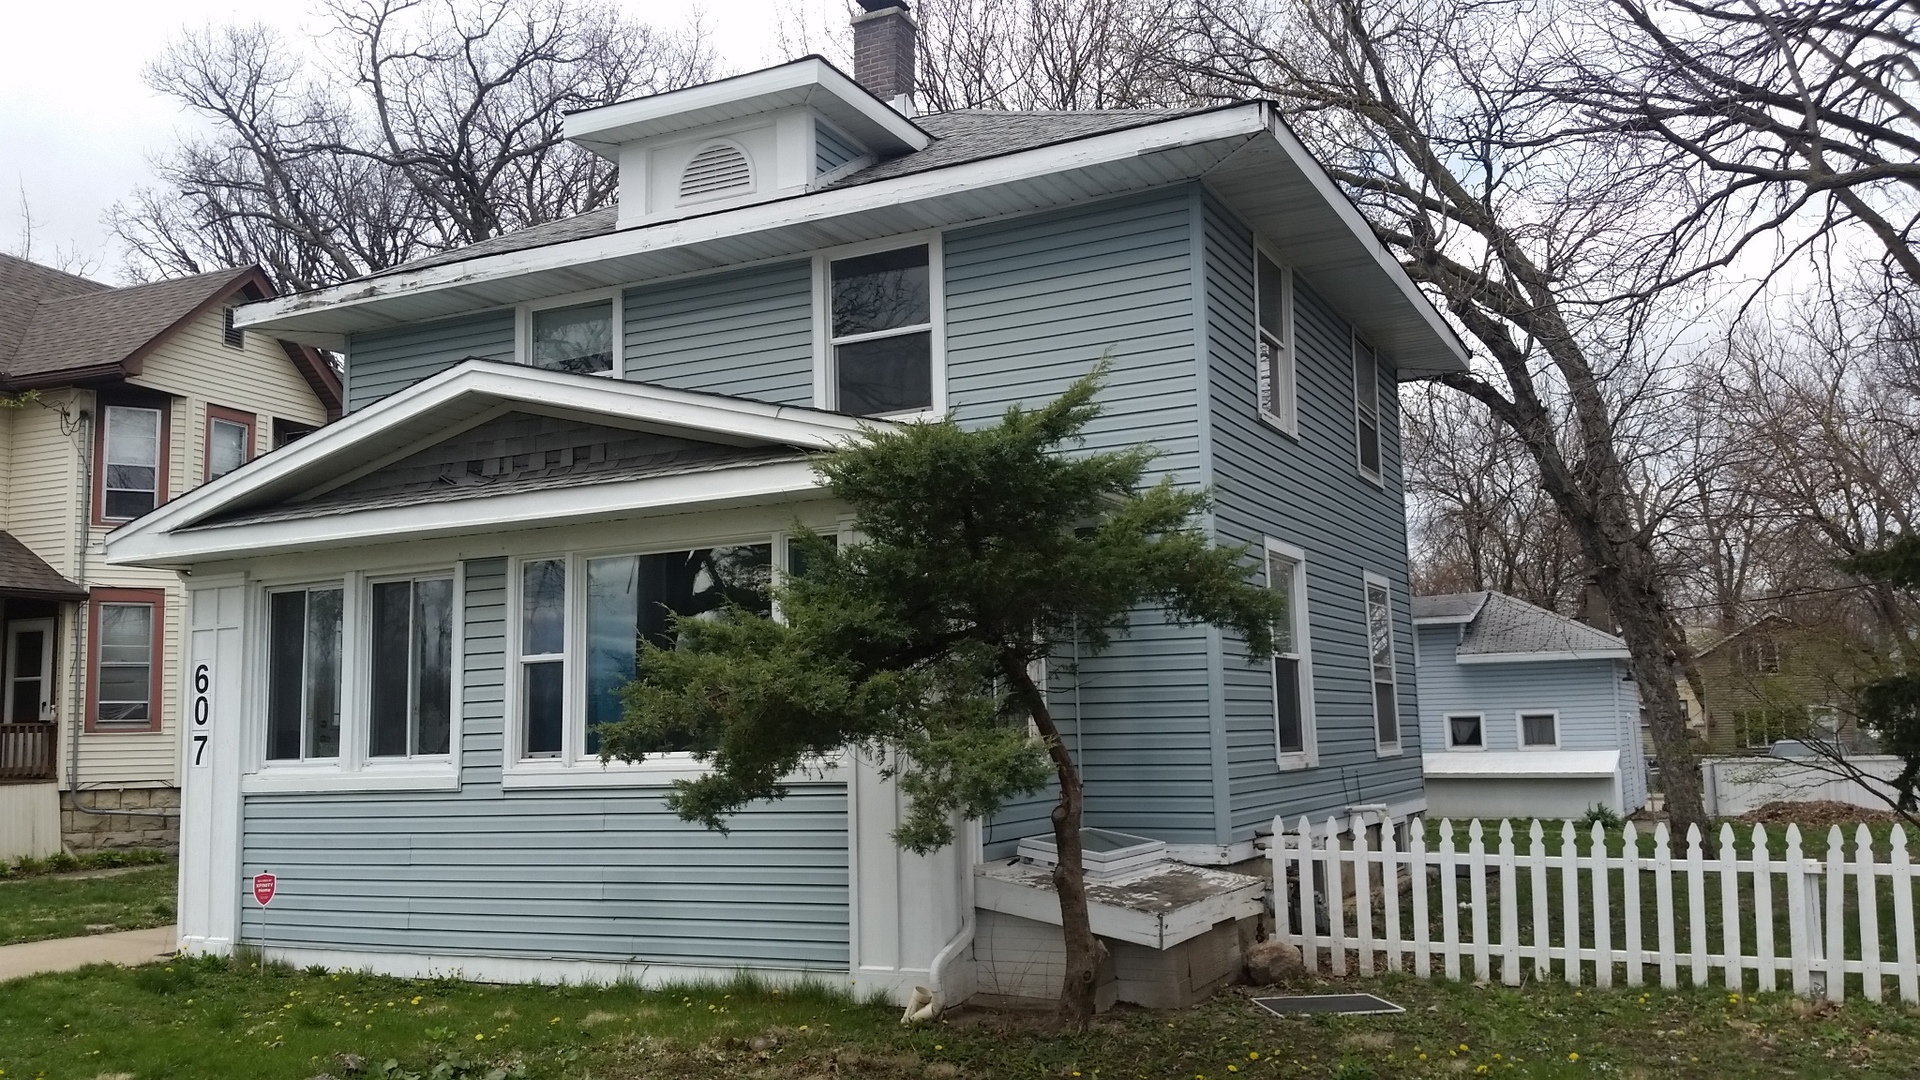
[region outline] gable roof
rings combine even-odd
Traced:
[[[0,595],[59,601],[84,601],[89,595],[87,590],[65,578],[11,534],[0,530]]]
[[[538,522],[541,526],[805,497],[820,489],[807,455],[857,439],[863,430],[892,425],[811,409],[472,358],[164,504],[107,536],[107,562],[118,565],[180,566],[233,557],[492,531]],[[625,441],[599,434],[585,456],[564,427],[535,433],[554,437],[531,447],[467,450],[452,442],[464,434],[484,448],[503,442],[486,425],[522,417],[547,417],[625,432]]]
[[[1459,663],[1483,663],[1586,659],[1625,659],[1630,655],[1623,639],[1501,592],[1478,592],[1415,597],[1412,608],[1416,625],[1464,625],[1455,656]]]
[[[1781,627],[1797,627],[1795,621],[1780,612],[1769,612],[1718,637],[1697,650],[1696,657],[1704,657],[1732,642],[1762,629]]]
[[[145,357],[184,325],[234,297],[256,301],[277,295],[263,271],[252,265],[125,287],[109,286],[11,257],[0,255],[0,386],[11,391],[138,376]],[[283,341],[286,353],[333,416],[339,414],[341,386],[330,364],[309,347]]]

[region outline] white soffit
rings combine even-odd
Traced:
[[[563,124],[566,138],[610,160],[617,160],[619,146],[637,140],[720,123],[795,106],[807,106],[883,157],[918,150],[930,144],[932,138],[914,123],[878,99],[821,57],[811,56],[790,63],[700,85],[568,114]]]

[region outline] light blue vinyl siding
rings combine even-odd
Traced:
[[[625,377],[690,390],[730,394],[779,404],[812,405],[813,395],[811,260],[801,259],[629,289],[623,298],[626,326]]]
[[[993,423],[1010,403],[1044,404],[1110,353],[1114,365],[1101,401],[1105,411],[1087,430],[1086,450],[1115,449],[1148,442],[1162,453],[1154,467],[1185,483],[1203,483],[1187,188],[1178,188],[948,232],[944,237],[949,401],[962,424]],[[1051,670],[1050,705],[1062,718],[1065,739],[1076,752],[1087,783],[1087,822],[1187,844],[1215,843],[1205,630],[1171,627],[1155,615],[1144,615],[1106,654],[1082,661],[1076,676],[1069,658],[1057,658]],[[987,827],[989,857],[1008,855],[1018,837],[1048,832],[1051,792],[1009,807]]]
[[[261,871],[276,873],[280,887],[269,910],[244,901],[243,941],[303,947],[639,961],[695,965],[844,970],[848,962],[848,856],[844,786],[815,784],[795,789],[786,800],[742,813],[726,837],[681,821],[666,808],[661,788],[507,792],[501,790],[504,559],[467,563],[462,723],[463,787],[458,793],[249,796],[243,824],[243,882]]]
[[[1209,195],[1196,210],[1206,253],[1206,295],[1211,397],[1210,430],[1217,535],[1222,542],[1251,544],[1258,552],[1267,536],[1301,548],[1307,556],[1307,590],[1318,767],[1293,772],[1277,769],[1270,670],[1263,664],[1249,664],[1235,639],[1223,642],[1222,666],[1233,838],[1240,841],[1269,826],[1274,815],[1323,817],[1353,804],[1417,800],[1422,789],[1394,358],[1383,354],[1379,365],[1383,486],[1358,473],[1349,324],[1313,292],[1310,279],[1294,276],[1298,439],[1267,424],[1258,414],[1253,297],[1253,239],[1250,231]],[[1382,758],[1377,754],[1367,651],[1363,575],[1370,571],[1388,579],[1394,618],[1403,756]]]
[[[509,362],[514,359],[515,343],[514,313],[510,310],[496,310],[409,326],[352,335],[346,352],[346,411],[355,411],[473,356]]]
[[[862,152],[858,147],[825,124],[816,123],[815,174],[823,175],[861,156]]]

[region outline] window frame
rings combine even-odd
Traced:
[[[363,700],[361,713],[365,721],[361,734],[360,752],[369,765],[376,767],[390,763],[451,761],[458,721],[454,711],[460,699],[458,687],[462,673],[457,665],[461,632],[459,579],[455,569],[447,568],[415,572],[371,573],[364,576],[363,584],[364,602],[360,604],[362,624],[360,638],[369,648],[365,655],[365,677],[358,682],[358,691]],[[449,653],[450,676],[448,691],[449,725],[449,750],[441,753],[418,753],[410,751],[402,755],[375,755],[372,750],[373,723],[372,698],[374,689],[372,676],[371,649],[375,631],[373,593],[377,586],[404,582],[414,584],[433,581],[447,581],[454,592],[449,611],[451,638]],[[418,675],[409,641],[407,739],[410,747],[417,734],[417,717],[412,715],[414,690]],[[409,619],[409,637],[415,633],[410,604]],[[343,716],[343,745],[346,730]]]
[[[137,517],[109,517],[106,511],[107,436],[109,410],[123,408],[158,412],[158,445],[155,487],[155,510],[168,501],[172,435],[172,398],[165,395],[101,394],[96,395],[96,415],[92,443],[93,462],[91,482],[92,522],[95,527],[114,528]]]
[[[217,478],[211,472],[214,424],[221,423],[244,427],[246,431],[245,456],[235,471],[249,463],[258,456],[258,419],[257,414],[208,403],[203,430],[201,482],[205,483]]]
[[[540,370],[554,370],[535,367],[533,360],[533,317],[535,313],[558,308],[581,306],[598,302],[609,302],[611,311],[610,342],[612,365],[605,371],[586,373],[593,377],[625,379],[625,345],[624,286],[617,286],[542,298],[517,304],[514,310],[514,362]]]
[[[1278,558],[1291,564],[1293,609],[1291,613],[1297,665],[1296,690],[1298,695],[1302,748],[1296,752],[1281,749],[1279,734],[1279,686],[1268,663],[1269,705],[1275,738],[1276,765],[1283,770],[1298,770],[1316,767],[1319,763],[1314,687],[1306,553],[1302,548],[1268,537],[1264,543],[1264,565],[1268,589],[1272,589],[1274,561]]]
[[[1255,411],[1262,421],[1276,430],[1295,439],[1299,438],[1299,383],[1295,287],[1295,273],[1293,267],[1279,257],[1262,241],[1256,239],[1253,284],[1254,315],[1253,328],[1256,380]],[[1273,399],[1271,392],[1264,400],[1260,391],[1263,384],[1268,382],[1267,366],[1262,361],[1261,351],[1268,335],[1262,324],[1259,279],[1259,260],[1264,257],[1277,268],[1281,275],[1281,324],[1286,337],[1280,344],[1280,353],[1287,376],[1286,397],[1284,415],[1270,411],[1267,403]]]
[[[164,682],[163,671],[167,654],[166,589],[99,587],[89,590],[87,617],[86,697],[84,731],[89,734],[149,734],[163,732],[165,719]],[[99,722],[100,629],[102,608],[108,604],[125,605],[143,604],[152,606],[152,616],[149,673],[150,715],[146,723]]]
[[[935,229],[817,250],[812,255],[813,317],[813,407],[827,411],[838,411],[836,346],[925,331],[929,333],[930,405],[923,409],[876,415],[871,418],[901,421],[942,417],[948,410],[943,233]],[[929,323],[837,339],[832,332],[832,262],[918,246],[928,248]]]
[[[1442,715],[1446,750],[1453,752],[1485,752],[1487,748],[1487,729],[1485,713],[1480,712],[1449,712]],[[1465,719],[1470,718],[1476,722],[1480,739],[1479,744],[1463,744],[1455,741],[1452,723],[1456,719]]]
[[[1405,725],[1398,706],[1398,674],[1397,637],[1394,626],[1394,606],[1392,602],[1392,587],[1387,578],[1371,571],[1363,571],[1362,605],[1363,659],[1369,685],[1370,721],[1377,757],[1394,757],[1403,755],[1405,744]],[[1393,697],[1396,739],[1390,743],[1380,739],[1379,712],[1379,695],[1381,683],[1377,680],[1373,662],[1371,633],[1372,603],[1371,592],[1376,586],[1383,591],[1386,616],[1388,668]]]
[[[1563,735],[1561,724],[1560,711],[1556,709],[1520,709],[1515,712],[1515,722],[1516,748],[1523,752],[1556,751],[1562,749]],[[1527,742],[1526,733],[1526,718],[1531,717],[1544,717],[1552,718],[1554,738],[1552,744],[1535,744]]]
[[[1354,462],[1361,477],[1376,486],[1384,488],[1384,427],[1379,386],[1380,351],[1355,330],[1350,330],[1349,380],[1353,390],[1352,418],[1355,425]],[[1362,396],[1359,365],[1360,350],[1364,350],[1373,358],[1372,407],[1375,457],[1379,467],[1370,470],[1365,463],[1362,416]]]

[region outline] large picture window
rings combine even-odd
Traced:
[[[90,707],[87,719],[91,730],[156,731],[161,727],[160,686],[164,591],[144,589],[101,589],[93,591],[89,624]]]
[[[1397,752],[1400,748],[1400,740],[1395,665],[1395,649],[1389,589],[1385,580],[1368,575],[1365,581],[1368,659],[1372,682],[1377,748],[1383,752]]]
[[[105,524],[129,520],[150,512],[165,500],[167,410],[157,405],[103,404],[100,410],[96,476],[98,519]]]
[[[1268,586],[1284,598],[1286,614],[1274,627],[1274,652],[1271,662],[1276,747],[1281,765],[1299,766],[1310,765],[1314,742],[1311,673],[1308,645],[1309,624],[1307,619],[1304,552],[1269,540],[1267,548]]]
[[[429,577],[395,581],[379,581],[370,586],[369,699],[368,711],[369,757],[388,757],[447,754],[450,748],[454,594],[451,577]]]
[[[1296,400],[1295,353],[1293,339],[1293,307],[1291,270],[1281,266],[1262,252],[1256,252],[1257,353],[1259,410],[1263,418],[1288,433],[1296,432]]]
[[[934,405],[933,368],[934,301],[930,246],[925,244],[830,261],[828,274],[832,407],[850,415],[887,415],[930,409]]]
[[[307,588],[282,590],[269,593],[267,737],[266,758],[276,761],[338,759],[341,747],[344,589],[339,583]]]

